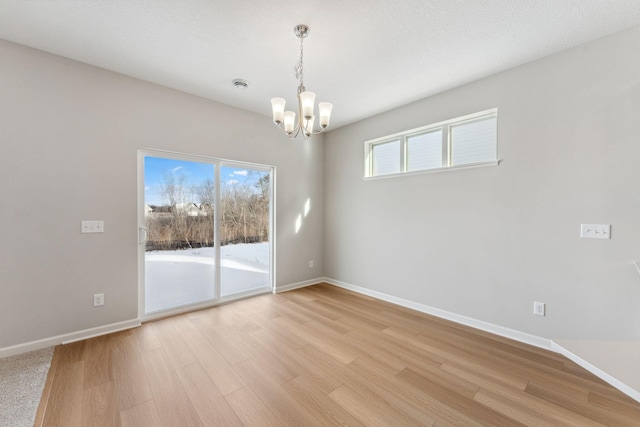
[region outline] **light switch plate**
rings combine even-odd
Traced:
[[[82,221],[81,224],[81,233],[103,233],[104,231],[104,221]]]
[[[611,224],[581,224],[580,233],[581,238],[609,239],[610,239]]]

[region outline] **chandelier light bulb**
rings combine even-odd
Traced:
[[[304,134],[306,137],[310,137],[313,132],[313,127],[315,118],[316,117],[312,116],[308,119],[305,119]]]
[[[292,111],[288,111],[284,112],[284,131],[288,134],[290,134],[294,132],[295,128],[295,124],[296,114]]]
[[[305,91],[300,94],[300,100],[302,111],[302,116],[305,120],[309,120],[314,114],[315,92]]]
[[[329,125],[331,112],[333,105],[330,103],[326,102],[322,102],[318,104],[319,110],[319,122],[320,126],[324,129],[325,128]]]
[[[284,110],[286,102],[284,98],[272,98],[271,100],[273,115],[273,121],[277,124],[282,123],[283,119]]]

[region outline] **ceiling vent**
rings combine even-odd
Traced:
[[[243,79],[234,79],[232,82],[233,86],[238,90],[245,90],[248,88],[249,84],[249,82]]]

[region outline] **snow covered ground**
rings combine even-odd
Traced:
[[[214,298],[215,264],[215,248],[199,248],[169,251],[150,251],[145,253],[145,311],[148,313]],[[221,247],[221,298],[242,292],[269,288],[269,266],[270,258],[268,241],[264,243],[228,245]]]

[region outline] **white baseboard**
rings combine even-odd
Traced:
[[[563,355],[609,384],[621,391],[636,401],[640,402],[640,391],[634,389],[593,365],[557,343],[552,341],[552,350]]]
[[[317,278],[295,283],[275,287],[274,293],[279,293],[288,291],[324,282],[328,279],[325,278]]]
[[[97,327],[60,335],[29,342],[8,347],[0,348],[0,358],[37,350],[61,344],[66,344],[81,340],[137,327],[142,323],[137,319],[125,321]]]

